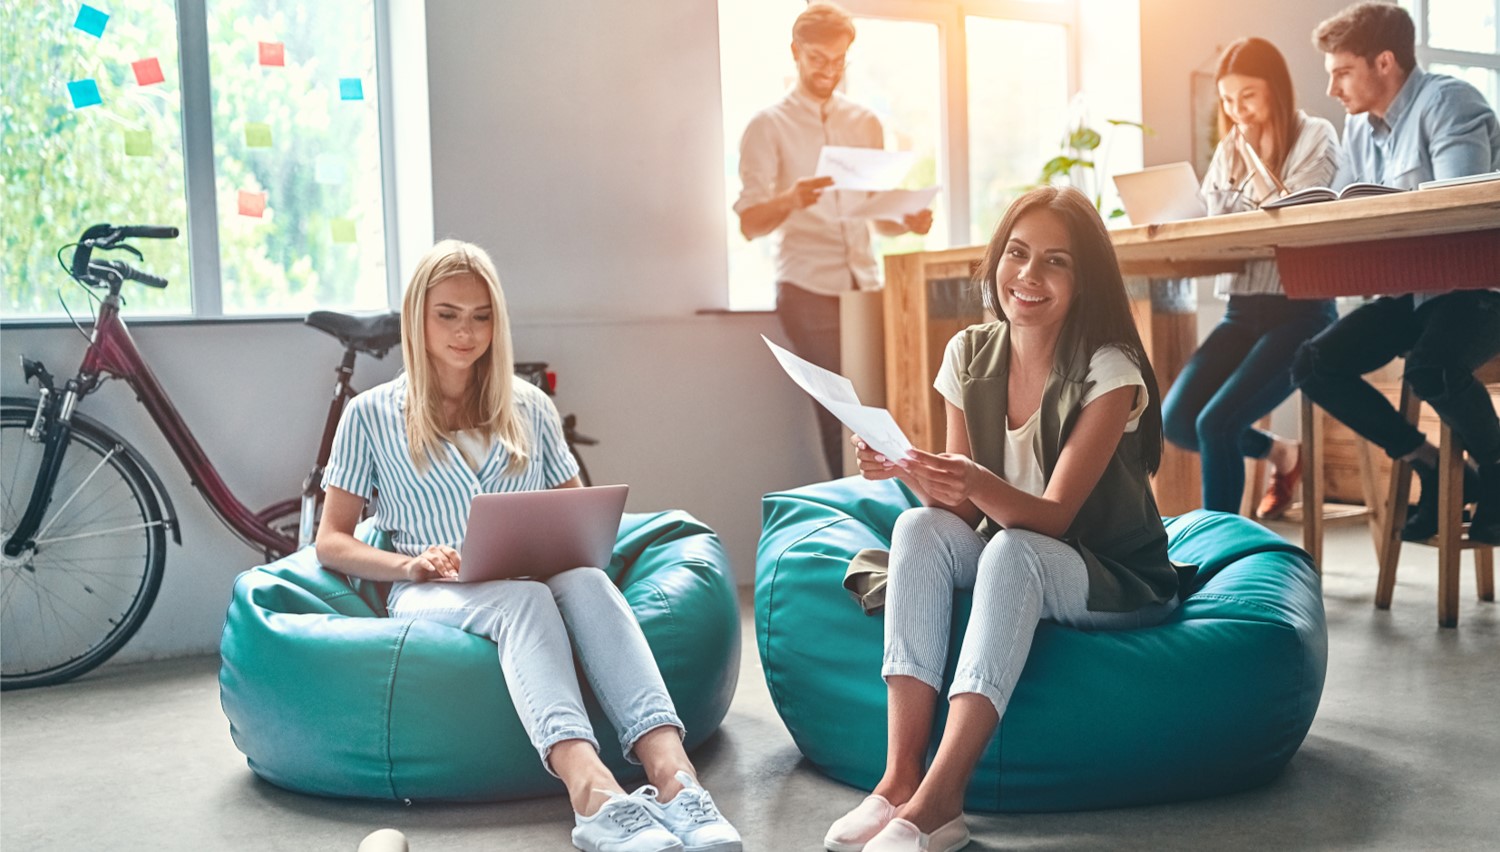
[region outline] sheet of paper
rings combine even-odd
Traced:
[[[855,405],[860,405],[854,386],[847,378],[817,366],[769,340],[763,335],[761,336],[789,376],[805,391],[821,402],[832,401]]]
[[[893,151],[871,148],[824,146],[820,152],[815,176],[826,176],[834,178],[834,188],[844,190],[894,190],[906,176],[915,160],[915,154],[911,152]]]
[[[912,446],[887,409],[853,404],[819,400],[839,420],[868,445],[892,461],[903,459]]]
[[[916,213],[930,206],[938,191],[937,186],[914,190],[898,189],[873,192],[842,192],[842,219],[876,219],[900,222],[905,216]]]
[[[847,378],[817,366],[777,345],[763,335],[763,339],[791,378],[846,426],[878,452],[891,459],[901,459],[912,446],[890,413],[886,409],[867,406],[860,403],[852,385]]]

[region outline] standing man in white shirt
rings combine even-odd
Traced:
[[[838,92],[855,32],[853,18],[833,4],[813,3],[794,21],[791,51],[798,73],[797,86],[780,101],[756,114],[747,127],[741,140],[739,169],[743,187],[734,207],[747,240],[772,234],[776,258],[777,290],[776,311],[793,349],[799,356],[834,372],[840,371],[839,293],[853,289],[872,289],[880,287],[879,271],[871,246],[870,222],[842,219],[838,193],[823,194],[833,179],[814,175],[822,146],[884,148],[883,130],[877,115]],[[843,449],[840,423],[820,407],[816,407],[822,444],[830,475],[841,476]],[[909,231],[926,235],[932,224],[932,211],[926,209],[899,222],[874,221],[880,234],[893,236]]]

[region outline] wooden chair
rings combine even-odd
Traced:
[[[1463,449],[1459,438],[1445,423],[1441,423],[1438,472],[1439,490],[1439,527],[1436,537],[1420,543],[1438,547],[1438,624],[1443,627],[1456,627],[1458,619],[1459,556],[1463,549],[1474,549],[1477,594],[1481,601],[1494,601],[1493,545],[1469,541],[1464,534],[1462,484]],[[1391,603],[1402,542],[1400,533],[1407,517],[1411,486],[1412,470],[1410,463],[1399,460],[1392,465],[1388,498],[1382,513],[1384,523],[1377,544],[1379,571],[1375,601],[1376,608],[1388,609]],[[1400,390],[1399,410],[1414,425],[1418,420],[1422,403],[1404,380]],[[1500,385],[1500,355],[1475,370],[1475,379],[1487,386]]]
[[[1367,441],[1356,437],[1356,452],[1363,505],[1327,504],[1327,488],[1324,425],[1325,416],[1307,396],[1299,393],[1299,409],[1303,460],[1303,473],[1300,486],[1301,505],[1288,512],[1287,520],[1300,521],[1303,532],[1303,547],[1313,558],[1315,568],[1321,575],[1323,560],[1323,541],[1326,524],[1330,521],[1363,518],[1367,520],[1373,540],[1378,543],[1383,527],[1382,523],[1384,503],[1376,487],[1376,469],[1371,447]]]

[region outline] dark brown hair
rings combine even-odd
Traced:
[[[1297,137],[1296,107],[1293,86],[1285,59],[1278,49],[1268,41],[1255,37],[1247,37],[1234,42],[1225,49],[1219,60],[1215,78],[1216,82],[1231,74],[1255,78],[1264,81],[1269,87],[1271,98],[1271,115],[1269,131],[1276,144],[1274,154],[1264,163],[1273,172],[1280,176],[1288,154]],[[1218,124],[1221,139],[1227,137],[1233,124],[1221,102],[1218,114]]]
[[[847,37],[852,42],[855,37],[855,29],[852,17],[842,8],[833,3],[811,3],[795,20],[793,26],[793,41],[799,43],[822,43],[832,41],[840,37]]]
[[[976,283],[981,289],[985,305],[995,316],[1006,320],[998,296],[997,271],[1016,223],[1024,216],[1042,209],[1061,217],[1069,234],[1074,265],[1075,294],[1062,330],[1090,353],[1110,344],[1120,347],[1141,371],[1150,399],[1138,425],[1144,463],[1152,474],[1158,469],[1163,448],[1161,399],[1155,374],[1150,364],[1133,317],[1114,249],[1104,223],[1091,201],[1078,188],[1045,186],[1031,190],[1012,203],[1000,221],[976,276]]]
[[[1325,53],[1350,53],[1372,63],[1380,53],[1389,50],[1403,71],[1409,74],[1415,66],[1415,30],[1413,21],[1406,10],[1392,3],[1382,2],[1361,2],[1350,6],[1320,23],[1313,33],[1314,44]]]

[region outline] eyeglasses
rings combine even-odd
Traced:
[[[800,56],[812,70],[817,71],[829,70],[839,72],[846,70],[850,63],[846,55],[841,55],[834,57],[830,57],[809,51],[805,49],[800,52]]]

